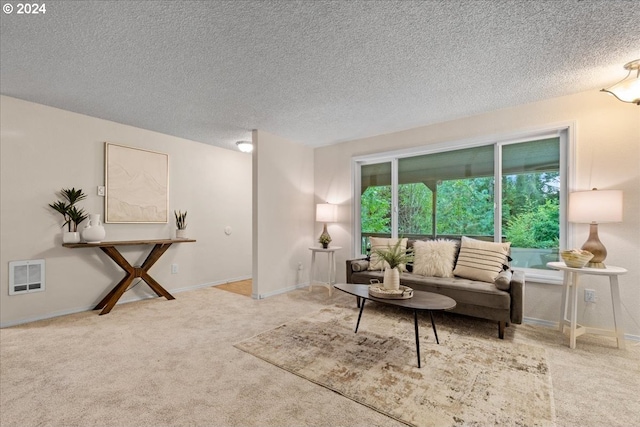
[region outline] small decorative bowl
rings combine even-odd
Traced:
[[[582,268],[592,259],[594,255],[590,252],[583,250],[577,250],[569,250],[561,251],[561,256],[567,266],[573,268]]]

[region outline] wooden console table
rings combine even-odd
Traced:
[[[149,275],[148,271],[173,243],[181,243],[194,242],[197,240],[187,239],[156,239],[154,240],[105,241],[97,243],[83,243],[63,244],[64,247],[71,248],[81,248],[96,247],[101,249],[105,253],[119,266],[125,271],[126,275],[96,306],[94,310],[102,309],[100,315],[108,314],[127,289],[135,278],[140,278],[146,282],[149,286],[159,297],[162,296],[169,300],[176,299],[154,279]],[[141,267],[133,267],[122,255],[116,248],[116,246],[132,246],[135,245],[155,245],[143,263]]]

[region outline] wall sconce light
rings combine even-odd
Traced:
[[[253,145],[251,141],[237,141],[236,144],[238,148],[241,152],[249,153],[253,151]]]
[[[601,92],[607,92],[613,95],[622,102],[633,103],[640,105],[640,58],[624,65],[624,69],[628,70],[628,75],[621,81],[606,89],[601,89]]]
[[[623,195],[621,190],[597,190],[595,187],[593,190],[573,192],[569,194],[569,206],[568,221],[576,223],[586,223],[590,224],[590,231],[588,239],[584,244],[581,249],[591,252],[594,256],[590,261],[587,266],[593,268],[605,268],[604,261],[608,252],[598,237],[598,223],[617,222],[621,222],[623,214]]]

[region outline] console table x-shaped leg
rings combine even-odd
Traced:
[[[120,298],[128,288],[135,278],[142,278],[158,296],[163,296],[169,300],[176,299],[154,279],[149,275],[148,271],[172,244],[167,242],[164,244],[156,244],[145,260],[141,267],[133,267],[120,253],[114,246],[105,246],[99,248],[126,272],[126,276],[102,299],[94,309],[102,309],[100,315],[108,314]]]
[[[95,307],[95,310],[102,309],[100,315],[108,314],[113,308],[117,302],[127,290],[135,278],[140,278],[145,281],[158,297],[164,297],[169,300],[176,299],[154,279],[149,275],[148,271],[169,248],[174,243],[181,243],[196,242],[196,240],[190,239],[154,239],[152,240],[139,240],[117,241],[86,243],[66,243],[62,245],[67,248],[84,248],[95,247],[99,248],[121,268],[125,271],[126,275]],[[116,246],[139,246],[142,245],[155,245],[140,267],[134,267],[128,262],[116,248]]]

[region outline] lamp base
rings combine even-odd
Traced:
[[[587,267],[594,268],[598,268],[602,269],[607,268],[603,262],[607,255],[607,250],[599,239],[598,234],[598,223],[591,223],[589,236],[587,240],[583,245],[581,249],[591,252],[594,256],[587,265]]]
[[[606,268],[605,264],[601,262],[597,262],[593,263],[594,262],[590,262],[584,267],[599,269],[606,269]]]
[[[323,231],[318,240],[322,245],[323,249],[327,249],[332,239],[327,231],[327,225],[325,222],[323,229]]]

